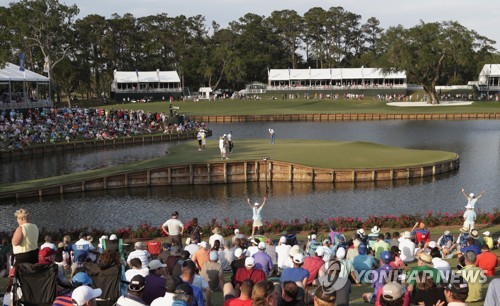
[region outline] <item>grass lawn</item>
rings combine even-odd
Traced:
[[[176,101],[172,104],[179,108],[178,112],[189,116],[230,115],[298,114],[339,113],[369,113],[378,114],[382,113],[386,114],[415,113],[491,113],[500,112],[500,102],[476,102],[471,105],[436,107],[400,107],[388,106],[385,102],[377,101],[370,98],[364,100],[310,100],[301,99],[293,100],[272,100],[268,99],[258,100],[233,100],[201,101],[197,102],[189,101]],[[154,102],[150,103],[132,104],[133,103],[124,104],[119,104],[102,106],[102,108],[141,110],[156,112],[168,112],[168,102]]]
[[[319,168],[330,168],[349,169],[404,167],[411,165],[427,164],[455,158],[456,154],[451,152],[424,150],[413,150],[365,142],[345,142],[306,140],[279,140],[272,146],[266,138],[236,141],[237,151],[230,156],[231,160],[260,160],[264,157],[268,157],[272,160],[289,162]],[[9,192],[60,184],[89,179],[136,170],[143,170],[172,165],[196,163],[219,162],[220,156],[217,140],[211,140],[207,142],[207,150],[201,152],[197,150],[197,141],[193,140],[171,148],[169,154],[163,157],[112,167],[93,170],[66,175],[1,185],[0,192]]]

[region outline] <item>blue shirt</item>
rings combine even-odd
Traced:
[[[480,249],[477,245],[474,244],[461,248],[460,252],[464,254],[468,251],[471,251],[478,255],[481,253]]]
[[[365,278],[369,275],[368,271],[371,271],[375,263],[375,259],[372,257],[368,255],[358,255],[353,258],[353,267],[357,272],[360,276],[363,283],[367,283],[371,282]]]
[[[288,268],[284,269],[281,275],[280,280],[282,284],[286,281],[301,282],[305,279],[309,278],[309,272],[301,267],[296,267],[292,268]]]
[[[190,284],[190,285],[193,290],[194,297],[192,302],[192,306],[204,306],[204,299],[202,289],[196,286],[194,286]]]
[[[253,209],[253,220],[262,220],[262,214],[261,216],[262,206],[258,207],[259,208],[255,207],[251,208]]]
[[[273,270],[274,266],[271,258],[268,254],[263,251],[259,250],[258,252],[253,255],[253,256],[255,260],[255,268],[260,269],[264,271],[266,275],[269,275],[269,272]]]

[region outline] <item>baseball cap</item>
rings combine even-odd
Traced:
[[[298,253],[293,256],[293,262],[298,264],[302,264],[304,261],[304,255],[302,253]]]
[[[245,260],[245,267],[254,267],[255,265],[255,259],[252,257],[247,257]]]
[[[411,233],[409,231],[405,231],[403,234],[403,238],[405,238],[410,239],[411,237]]]
[[[208,245],[207,242],[203,241],[199,243],[196,245],[203,247],[204,249],[208,249]]]
[[[142,275],[135,275],[131,280],[128,286],[128,290],[134,292],[139,292],[143,290],[146,284],[145,279]]]
[[[450,278],[450,282],[446,283],[444,283],[444,288],[445,290],[449,290],[457,294],[468,294],[469,290],[468,284],[467,282],[462,276],[458,275],[454,275],[454,276]]]
[[[287,240],[285,236],[281,236],[279,240],[279,243],[286,243]]]
[[[484,234],[482,235],[486,236],[490,236],[492,234],[488,231],[486,231],[482,233]]]
[[[367,248],[365,244],[360,244],[358,247],[358,253],[362,255],[365,255],[367,252]]]
[[[476,195],[474,193],[470,193],[469,195],[470,197],[474,197]]]
[[[112,234],[111,236],[110,234],[109,240],[118,240],[118,238],[116,234]]]
[[[183,282],[177,286],[175,290],[175,293],[178,294],[183,294],[191,296],[195,295],[194,294],[192,287],[187,283],[185,282]]]
[[[361,228],[357,230],[357,234],[359,234],[363,235],[365,232],[363,228]]]
[[[255,202],[254,205],[257,206],[260,204],[257,202]]]
[[[387,301],[394,301],[398,299],[402,296],[404,295],[405,291],[404,287],[401,285],[395,282],[390,282],[383,286],[382,293],[382,298]]]
[[[374,233],[379,233],[380,231],[380,227],[379,227],[375,225],[376,226],[372,227],[371,232]]]
[[[136,249],[141,249],[145,248],[145,244],[143,242],[139,241],[135,243],[134,246]]]
[[[84,305],[91,300],[98,297],[102,294],[102,290],[98,288],[96,289],[92,289],[91,287],[87,286],[80,286],[73,291],[71,297],[79,306]]]
[[[93,282],[89,275],[87,273],[83,272],[77,272],[72,278],[72,284],[77,287],[83,285],[91,285]]]
[[[450,235],[450,231],[449,230],[445,230],[447,231],[444,231],[444,235]]]
[[[390,263],[392,259],[392,256],[390,252],[388,251],[382,251],[380,255],[380,259],[385,263]]]
[[[263,250],[267,249],[266,248],[266,246],[265,242],[261,241],[263,242],[259,242],[258,247],[258,249]]]
[[[331,241],[328,239],[324,239],[323,242],[323,244],[331,244]]]
[[[433,249],[433,248],[437,247],[437,242],[435,241],[430,241],[428,245],[429,247],[429,248]]]
[[[343,247],[339,247],[336,252],[336,257],[340,260],[344,259],[346,255],[346,251]]]
[[[301,253],[300,246],[298,245],[294,245],[294,246],[290,248],[288,255],[292,257],[297,254],[300,253]]]
[[[311,236],[311,240],[316,240],[317,239],[317,235],[316,234],[312,234]]]
[[[322,257],[324,255],[325,251],[323,247],[319,246],[316,250],[315,252],[317,256]]]
[[[241,248],[237,248],[234,252],[234,256],[237,258],[238,258],[243,254],[243,250]]]
[[[239,234],[240,232],[240,230],[239,229],[235,229],[234,232],[234,234]]]
[[[149,270],[155,270],[159,268],[163,268],[167,267],[167,265],[163,263],[159,260],[151,260],[148,266]]]

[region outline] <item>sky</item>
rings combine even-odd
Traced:
[[[311,8],[320,6],[326,10],[334,6],[340,6],[349,11],[361,15],[363,23],[372,16],[379,19],[384,29],[401,24],[405,27],[411,27],[422,21],[429,22],[455,20],[466,27],[496,41],[495,48],[500,49],[500,36],[498,16],[500,9],[500,0],[483,0],[477,1],[463,0],[308,0],[59,0],[59,2],[68,5],[76,4],[80,9],[80,18],[93,13],[109,18],[114,12],[122,16],[126,13],[130,13],[137,17],[167,13],[168,17],[181,15],[190,16],[201,15],[205,16],[207,26],[211,25],[212,21],[216,21],[222,27],[226,27],[229,22],[237,20],[248,12],[268,17],[275,10],[291,9],[297,11],[301,16]],[[0,0],[0,6],[7,6],[13,0]]]

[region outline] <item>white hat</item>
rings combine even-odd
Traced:
[[[239,229],[235,229],[234,232],[235,235],[240,233]]]
[[[320,257],[324,256],[325,250],[322,246],[318,246],[320,247],[317,247],[316,252],[315,250],[316,255]]]
[[[196,245],[203,247],[204,249],[208,249],[208,243],[204,241],[201,242]]]
[[[484,234],[482,235],[486,236],[490,236],[491,233],[488,231],[486,231],[482,233]]]
[[[449,230],[445,230],[444,233],[444,235],[450,235],[450,231]]]
[[[155,270],[159,268],[163,268],[167,267],[167,265],[162,263],[160,260],[152,260],[148,265],[149,270]]]
[[[102,294],[102,290],[98,288],[96,289],[92,289],[91,287],[83,285],[84,286],[77,287],[72,293],[71,298],[76,301],[77,305],[81,306],[84,305],[91,300],[98,297]]]
[[[317,235],[316,234],[312,234],[311,236],[311,240],[316,240],[317,239]]]
[[[293,262],[298,264],[302,264],[304,261],[304,255],[302,253],[298,253],[293,256]]]
[[[116,234],[112,234],[111,236],[110,234],[109,240],[118,240],[118,238]]]
[[[260,241],[262,242],[259,242],[258,247],[258,249],[263,250],[267,249],[266,248],[266,245],[264,241]]]
[[[437,245],[436,241],[430,241],[428,246],[430,246],[428,247],[432,249],[436,247],[437,247]]]
[[[291,248],[290,249],[288,254],[292,257],[299,253],[301,253],[300,247],[299,245],[295,245]]]
[[[365,233],[364,229],[362,228],[361,228],[357,230],[357,234],[364,235]]]
[[[336,252],[336,256],[339,260],[344,259],[346,255],[346,251],[343,247],[339,247]]]
[[[192,244],[191,243],[191,238],[188,237],[186,240],[186,245]]]
[[[411,233],[409,231],[405,231],[403,234],[403,238],[405,238],[410,239],[411,237]]]
[[[279,240],[279,243],[286,243],[287,240],[285,236],[281,236]]]
[[[255,259],[252,257],[247,257],[245,260],[245,267],[254,267],[255,265]]]
[[[144,243],[140,241],[139,241],[135,243],[134,246],[136,249],[144,249],[146,247]]]
[[[257,206],[260,204],[257,202],[255,202],[254,205]]]
[[[476,195],[474,193],[470,193],[469,196],[470,197],[474,197]]]
[[[105,240],[110,238],[106,235],[102,235],[100,239],[101,240]]]
[[[241,248],[238,248],[234,251],[234,256],[237,258],[239,258],[241,255],[242,257],[243,251]]]
[[[372,233],[377,234],[380,232],[380,228],[378,226],[374,226],[371,230]]]

